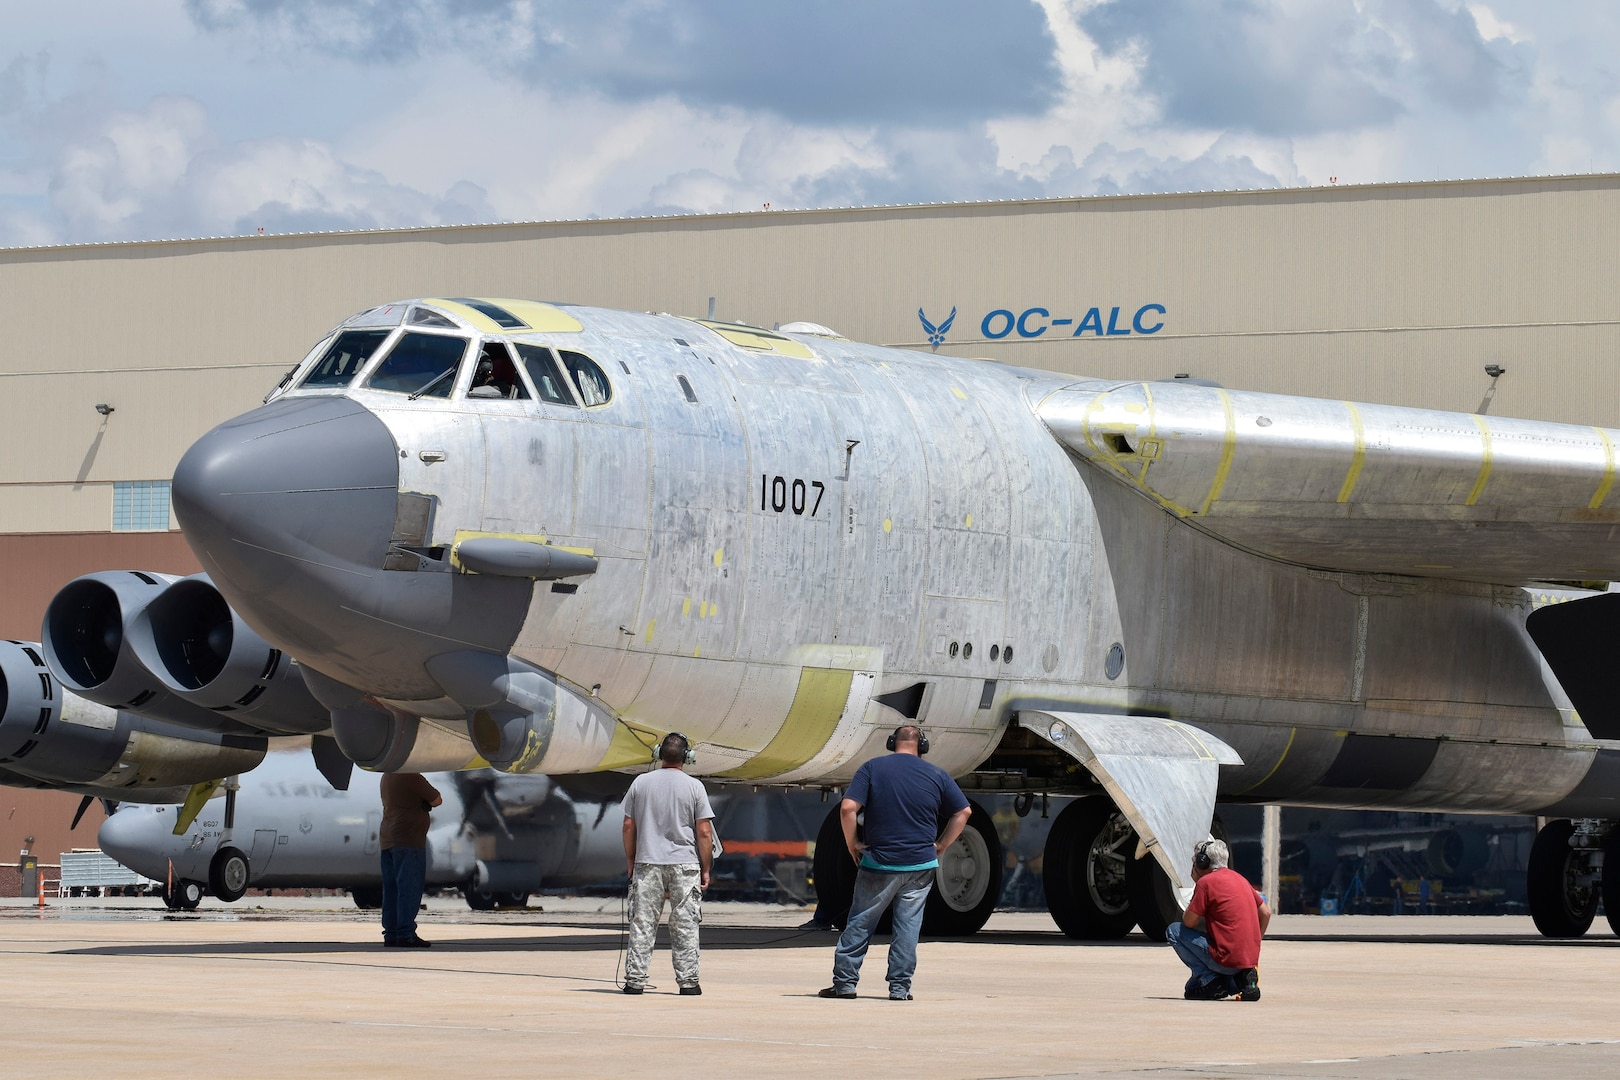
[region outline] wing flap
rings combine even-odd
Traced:
[[[1614,490],[1618,432],[1600,428],[1238,391],[1187,383],[1073,385],[1049,396],[1036,407],[1040,418],[1071,452],[1147,495],[1167,511],[1232,544],[1272,558],[1324,569],[1452,578],[1507,584],[1620,579],[1620,498]]]

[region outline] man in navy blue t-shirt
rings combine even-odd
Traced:
[[[941,854],[959,837],[971,814],[971,807],[958,786],[944,770],[920,759],[928,745],[918,726],[907,724],[897,729],[888,744],[892,754],[865,762],[856,773],[839,808],[848,851],[859,867],[850,913],[834,954],[833,985],[820,991],[821,998],[854,998],[861,965],[872,935],[885,910],[893,903],[893,933],[888,955],[889,998],[908,1001],[924,907]],[[856,840],[856,818],[865,809],[865,844]]]

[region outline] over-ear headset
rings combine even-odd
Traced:
[[[669,747],[677,749],[684,755],[684,764],[689,765],[695,763],[695,755],[692,750],[689,739],[682,733],[672,731],[665,736],[654,751],[653,758],[655,762],[662,762],[665,748]]]
[[[1197,843],[1194,849],[1194,864],[1197,869],[1208,870],[1212,868],[1212,860],[1209,853],[1209,849],[1213,841],[1208,839]]]
[[[915,725],[903,725],[903,727],[915,727],[918,732],[917,746],[919,756],[925,755],[929,752],[930,746],[927,734]],[[901,728],[897,728],[894,732],[889,735],[886,741],[886,749],[891,752],[897,749],[898,736]]]

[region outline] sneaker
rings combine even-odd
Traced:
[[[1216,976],[1194,988],[1185,990],[1184,998],[1188,1000],[1222,1000],[1232,995],[1234,991],[1229,976]]]
[[[696,984],[679,987],[679,996],[702,996],[702,991],[700,985]]]
[[[889,1000],[894,1001],[909,1001],[913,1000],[913,995],[909,992],[894,993],[892,991],[889,996]]]
[[[835,929],[830,923],[824,923],[813,918],[808,921],[799,925],[797,929],[804,931],[825,931]]]
[[[1236,984],[1239,999],[1243,1001],[1258,1001],[1261,997],[1261,993],[1258,983],[1258,973],[1256,968],[1247,968],[1241,970],[1233,977]]]
[[[394,947],[405,948],[432,948],[432,943],[417,936],[396,941],[391,943]]]
[[[837,999],[855,999],[857,996],[856,991],[852,989],[841,989],[835,986],[822,989],[818,992],[818,996],[822,998]]]
[[[622,987],[622,993],[629,995],[640,995],[644,993],[644,989],[643,985],[627,984]]]

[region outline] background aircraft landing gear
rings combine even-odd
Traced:
[[[173,888],[165,887],[162,895],[165,904],[169,910],[182,911],[193,911],[197,909],[204,892],[203,884],[195,881],[181,880],[175,882]]]
[[[1092,940],[1118,939],[1129,933],[1136,920],[1131,911],[1127,874],[1137,841],[1136,834],[1108,798],[1094,796],[1075,800],[1055,818],[1044,847],[1043,879],[1048,908],[1059,928],[1069,937]]]
[[[209,892],[224,902],[233,902],[244,896],[249,880],[249,865],[246,855],[236,848],[228,847],[219,850],[211,861],[209,876]]]
[[[1538,834],[1530,852],[1527,870],[1527,900],[1534,923],[1543,936],[1558,938],[1578,937],[1586,933],[1594,919],[1600,892],[1592,859],[1593,851],[1583,835],[1577,836],[1576,822],[1566,819],[1551,820]]]
[[[371,910],[380,909],[382,905],[382,885],[368,886],[351,886],[349,892],[357,908],[364,910]]]
[[[469,907],[476,911],[491,911],[497,908],[521,908],[527,906],[531,893],[516,891],[491,891],[470,883],[462,887],[463,895]]]
[[[925,910],[923,932],[926,936],[965,936],[982,929],[1000,898],[1003,865],[1001,844],[990,815],[977,804],[972,802],[972,814],[959,840],[945,853]],[[840,810],[836,804],[829,812],[818,833],[813,866],[819,918],[840,929],[847,921],[858,869],[849,856],[842,829]],[[889,921],[887,913],[877,932],[888,933]]]

